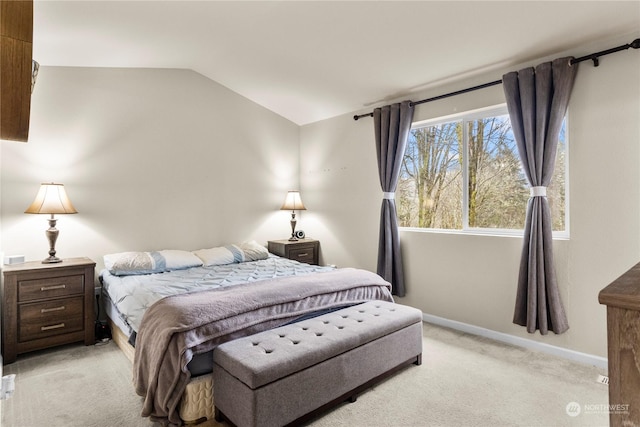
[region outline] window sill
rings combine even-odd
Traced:
[[[429,233],[440,234],[466,235],[475,236],[483,236],[498,237],[523,238],[523,230],[495,229],[473,229],[459,230],[439,229],[421,228],[399,227],[400,232],[405,232]],[[552,236],[553,240],[569,240],[570,237],[567,231],[557,232],[553,232]]]

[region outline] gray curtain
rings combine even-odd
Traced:
[[[552,251],[552,226],[550,210],[546,196],[546,188],[551,181],[555,163],[559,132],[565,115],[578,65],[570,65],[571,58],[562,58],[530,68],[503,75],[503,85],[512,126],[523,168],[531,188],[531,196],[528,202],[524,235],[524,241],[520,266],[513,323],[525,326],[530,334],[538,330],[545,336],[550,330],[557,334],[565,332],[569,327],[564,308],[559,294]]]
[[[380,181],[383,193],[383,197],[381,209],[377,272],[380,276],[392,284],[392,293],[401,297],[405,295],[405,290],[401,251],[400,247],[395,199],[395,193],[408,137],[411,127],[414,109],[409,100],[375,109],[373,113],[378,166]]]

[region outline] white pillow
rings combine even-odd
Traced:
[[[260,260],[268,258],[269,254],[267,248],[257,243],[257,242],[253,240],[251,241],[245,242],[239,245],[244,254],[245,261],[251,261]]]
[[[108,254],[103,257],[105,266],[111,274],[116,275],[143,274],[148,274],[157,272],[157,268],[155,263],[149,252],[124,252],[120,253]]]
[[[165,261],[165,265],[166,271],[176,270],[189,268],[193,267],[202,266],[202,260],[189,251],[179,250],[162,250],[158,252],[164,257]]]
[[[198,250],[193,252],[202,262],[204,266],[222,265],[229,264],[236,262],[236,258],[234,256],[234,252],[228,247],[214,247],[216,248],[204,249]]]
[[[222,265],[234,263],[238,263],[248,261],[254,261],[268,258],[269,254],[268,249],[254,241],[249,241],[238,245],[234,244],[224,246],[198,250],[193,252],[198,258],[202,260],[204,266]]]
[[[120,276],[158,273],[194,267],[202,265],[202,261],[196,256],[190,252],[178,250],[164,250],[155,252],[126,252],[110,254],[104,256],[104,263],[106,268],[114,275]]]

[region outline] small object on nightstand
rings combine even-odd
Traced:
[[[95,345],[94,312],[94,278],[95,262],[87,258],[69,258],[60,263],[44,264],[39,261],[12,266],[7,266],[3,269],[4,285],[2,300],[2,326],[3,330],[2,345],[3,363],[14,362],[18,354],[84,340],[85,345]]]
[[[4,264],[7,265],[12,265],[24,263],[25,259],[24,255],[14,255],[12,256],[5,256],[4,260]]]
[[[307,238],[295,241],[285,240],[276,240],[268,241],[268,251],[279,256],[305,263],[316,265],[319,263],[319,241],[317,240]]]

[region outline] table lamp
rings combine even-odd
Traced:
[[[291,210],[291,218],[290,222],[292,230],[291,237],[287,240],[292,241],[299,241],[295,234],[296,222],[297,222],[295,210],[307,210],[302,202],[299,191],[288,191],[288,192],[283,205],[282,204],[281,210]]]
[[[42,263],[57,263],[63,260],[55,256],[55,243],[60,232],[55,228],[57,220],[54,218],[54,214],[75,214],[77,212],[68,197],[62,184],[48,183],[43,183],[40,188],[33,203],[26,209],[25,213],[34,214],[50,214],[51,216],[48,220],[49,224],[49,228],[46,232],[50,247],[49,252],[49,257],[43,260]]]

